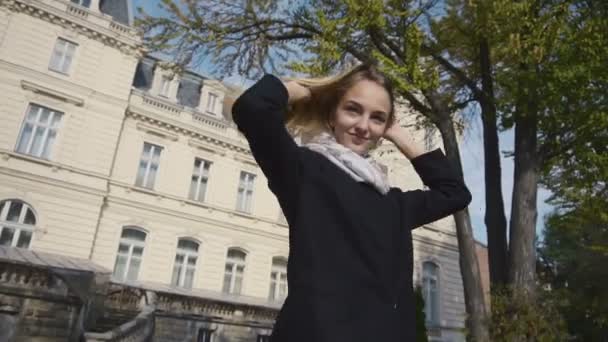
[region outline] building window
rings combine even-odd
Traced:
[[[176,255],[175,259],[171,284],[175,286],[187,288],[192,288],[198,255],[199,243],[189,239],[179,239],[178,242]]]
[[[197,158],[196,158],[194,162],[194,166],[193,173],[191,179],[189,198],[196,201],[204,202],[208,182],[209,174],[210,162]]]
[[[227,258],[225,269],[225,273],[223,287],[223,292],[237,295],[241,293],[242,286],[245,266],[246,253],[240,250],[235,248],[228,249]]]
[[[236,210],[247,213],[251,213],[251,205],[253,194],[253,186],[255,178],[255,175],[247,172],[242,171],[240,175],[239,188],[238,186],[237,203]]]
[[[139,165],[139,167],[136,179],[136,186],[152,189],[154,187],[155,179],[157,175],[159,167],[160,155],[163,148],[159,146],[152,144],[148,143],[144,143],[144,149],[143,149]]]
[[[162,76],[161,80],[160,87],[159,95],[164,97],[168,97],[171,80],[171,78],[167,76]]]
[[[119,244],[113,275],[117,280],[124,281],[133,281],[137,280],[139,271],[141,264],[145,245],[146,233],[138,229],[130,228],[123,228]]]
[[[71,0],[72,3],[77,4],[84,7],[89,8],[90,6],[90,0]]]
[[[197,342],[212,342],[213,330],[206,328],[200,328],[198,332]]]
[[[274,301],[279,301],[285,299],[287,292],[287,260],[283,257],[274,257],[272,260],[272,266],[270,279],[269,300]]]
[[[216,104],[218,96],[216,94],[210,93],[209,92],[208,98],[206,111],[211,113],[215,113]]]
[[[56,139],[58,129],[63,113],[44,107],[30,103],[19,137],[16,149],[18,153],[26,154],[45,159],[49,159],[52,147]]]
[[[61,38],[58,38],[55,44],[49,65],[49,69],[56,71],[61,73],[68,74],[70,67],[72,63],[75,52],[77,46],[78,45],[74,43]]]
[[[0,203],[0,246],[6,246],[24,248],[29,248],[36,222],[36,217],[31,207],[27,204],[18,200],[5,200]]]
[[[261,334],[257,336],[257,340],[255,341],[260,342],[270,342],[270,335],[263,335]]]
[[[423,275],[422,279],[423,287],[423,295],[425,303],[425,313],[427,326],[439,326],[439,313],[440,309],[439,304],[439,268],[434,262],[423,262]]]

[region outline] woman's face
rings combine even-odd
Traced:
[[[367,80],[359,81],[347,91],[340,101],[332,118],[330,123],[333,128],[333,133],[337,141],[360,155],[365,155],[378,141],[383,135],[387,127],[391,105],[390,97],[387,91],[380,85],[375,82]]]

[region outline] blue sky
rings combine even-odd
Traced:
[[[483,153],[483,138],[480,118],[477,114],[467,125],[460,148],[464,171],[465,180],[473,195],[473,199],[469,209],[476,239],[485,243],[487,239],[486,228],[484,222],[485,207]],[[508,224],[511,210],[511,197],[513,182],[513,162],[512,158],[501,157],[503,195],[505,206],[505,212]],[[538,208],[537,233],[541,234],[544,224],[544,216],[551,211],[551,206],[545,203],[550,194],[547,190],[540,188],[538,195]],[[143,7],[148,13],[159,15],[158,0],[133,0],[134,8]],[[500,133],[500,151],[512,151],[514,144],[513,130]],[[240,86],[247,86],[250,82],[238,76],[226,77],[225,81]],[[205,62],[198,71],[207,75],[211,74],[212,65]]]

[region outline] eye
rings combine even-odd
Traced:
[[[373,115],[371,119],[379,123],[384,123],[388,120],[382,115]]]
[[[345,107],[345,110],[350,113],[354,114],[358,114],[359,113],[359,109],[355,106],[351,105],[349,105]]]

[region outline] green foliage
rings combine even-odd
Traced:
[[[490,325],[491,341],[500,342],[512,342],[527,341],[550,342],[569,341],[563,320],[557,309],[560,299],[556,294],[550,291],[537,291],[538,296],[535,301],[530,301],[530,296],[515,289],[503,289],[492,292],[492,316]]]
[[[424,306],[425,306],[424,299],[422,294],[422,290],[420,287],[416,287],[415,291],[414,291],[416,311],[416,342],[428,342],[427,332],[426,328]]]
[[[602,341],[608,334],[608,257],[608,195],[604,195],[582,201],[570,202],[572,209],[555,211],[546,221],[544,242],[539,251],[543,267],[542,279],[551,286],[562,299],[560,310],[566,320],[570,334],[578,341]]]

